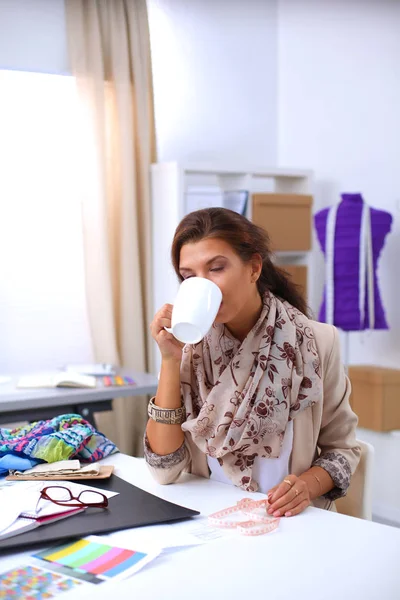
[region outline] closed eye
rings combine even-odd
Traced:
[[[221,266],[219,267],[215,267],[210,269],[210,272],[220,272],[224,270],[225,268],[225,266]],[[182,278],[185,280],[195,276],[195,274],[185,274],[181,273]]]

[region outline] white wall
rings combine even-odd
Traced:
[[[68,72],[67,48],[65,23],[64,0],[0,0],[0,69],[31,71],[62,74]]]
[[[276,162],[277,107],[276,98],[276,0],[149,0],[149,15],[152,46],[156,120],[159,160],[213,161],[262,165],[270,165]]]
[[[280,164],[307,164],[316,171],[316,210],[336,202],[341,191],[361,191],[366,201],[375,207],[390,211],[395,217],[394,225],[381,256],[379,267],[380,286],[390,328],[390,332],[350,333],[350,364],[372,364],[400,368],[400,312],[397,304],[400,293],[399,261],[400,251],[400,61],[400,3],[388,0],[336,0],[332,3],[313,0],[281,0],[279,4],[278,31],[278,103],[279,107],[278,154]],[[360,429],[358,436],[375,446],[375,464],[373,494],[373,513],[381,518],[400,522],[400,471],[398,459],[400,452],[400,432],[382,434]]]
[[[360,191],[370,205],[389,211],[395,216],[395,223],[381,256],[379,276],[383,301],[390,327],[390,332],[350,333],[350,362],[354,364],[366,363],[398,368],[400,364],[400,312],[397,307],[400,294],[400,278],[393,275],[398,271],[398,258],[400,254],[400,61],[400,3],[389,0],[336,0],[332,3],[315,0],[281,0],[279,4],[278,33],[278,102],[279,109],[278,154],[280,164],[308,164],[315,170],[316,182],[315,209],[319,209],[337,202],[341,191]]]

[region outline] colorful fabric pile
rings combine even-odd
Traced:
[[[49,420],[40,421],[13,429],[0,428],[0,458],[9,455],[29,459],[36,464],[40,462],[52,463],[57,461],[75,458],[85,462],[94,462],[118,451],[117,447],[103,434],[99,432],[87,421],[77,414],[64,414]]]

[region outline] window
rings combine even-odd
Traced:
[[[82,116],[73,77],[32,73],[0,71],[0,341],[0,374],[61,367],[66,362],[93,361],[85,298],[81,211],[81,199],[85,189],[85,171],[82,166],[85,149]]]

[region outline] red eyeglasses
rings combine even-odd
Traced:
[[[89,507],[108,508],[108,500],[106,496],[100,492],[92,490],[84,490],[75,497],[68,488],[61,486],[48,486],[41,490],[40,495],[40,499],[44,499],[61,506],[82,507]]]

